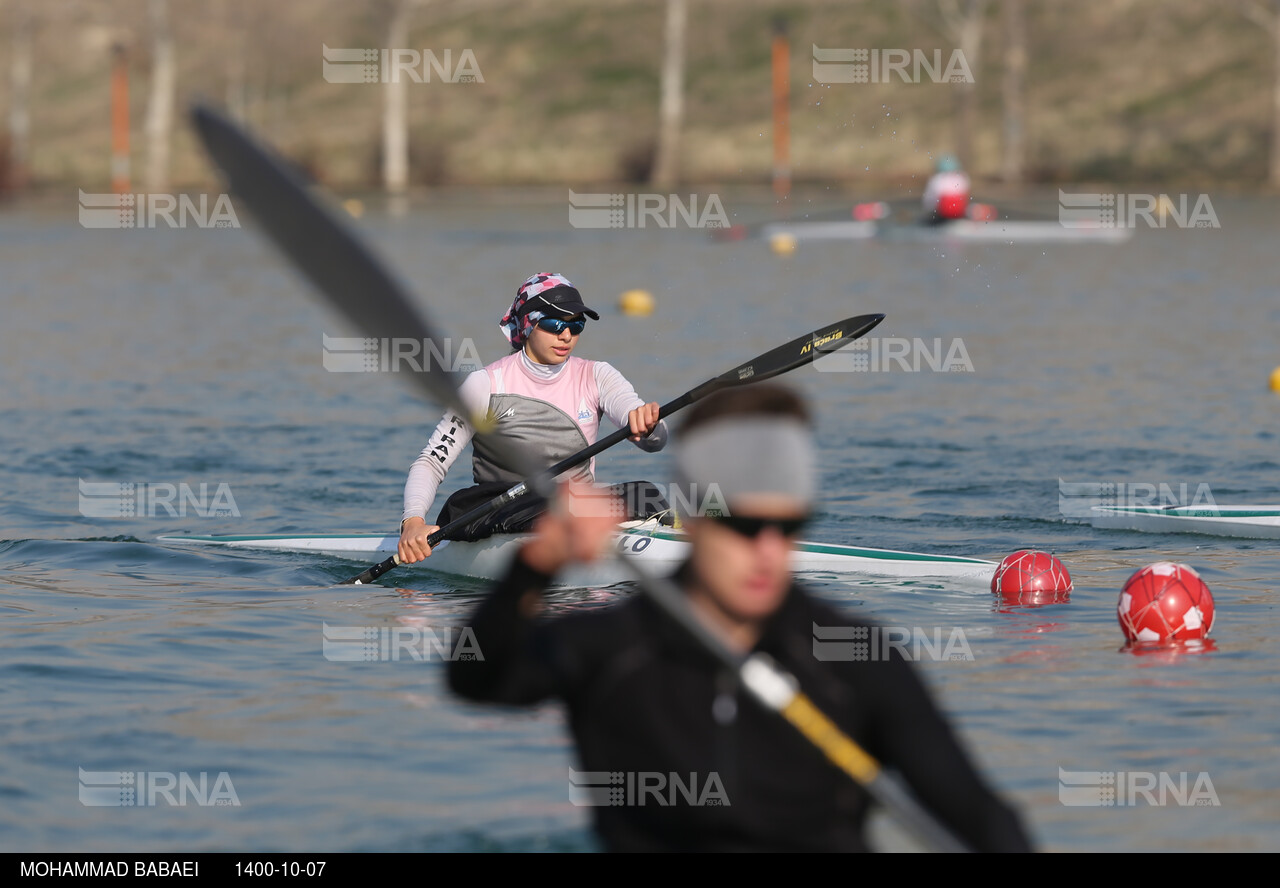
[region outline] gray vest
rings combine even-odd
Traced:
[[[492,393],[489,402],[489,415],[497,420],[492,434],[473,438],[473,477],[475,483],[498,482],[513,484],[524,479],[525,475],[506,463],[494,450],[490,442],[492,438],[500,438],[504,447],[515,451],[533,467],[546,468],[588,447],[589,443],[574,419],[552,404],[525,396],[506,393]],[[566,479],[589,482],[594,480],[589,460],[564,475]]]

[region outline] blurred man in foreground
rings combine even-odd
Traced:
[[[470,624],[485,659],[450,663],[450,683],[458,694],[482,702],[533,704],[555,696],[566,702],[583,772],[605,772],[617,791],[593,810],[597,831],[607,849],[621,851],[867,850],[865,828],[871,797],[788,724],[750,699],[734,673],[726,669],[643,594],[609,606],[547,620],[538,619],[542,594],[553,576],[571,562],[599,557],[615,526],[602,509],[582,509],[584,493],[569,489],[560,509],[544,516],[503,579],[478,609]],[[712,396],[692,407],[677,439],[678,482],[700,493],[715,483],[728,513],[686,517],[692,556],[675,576],[697,618],[743,655],[763,651],[794,675],[815,705],[883,765],[897,769],[926,808],[975,850],[1031,851],[1019,819],[984,783],[899,648],[874,661],[820,661],[813,652],[816,627],[863,626],[815,599],[794,583],[790,571],[790,546],[814,508],[816,470],[808,409],[790,390],[762,382]],[[642,792],[660,783],[683,791]]]

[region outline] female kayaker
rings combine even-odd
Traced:
[[[572,355],[589,318],[599,320],[599,314],[585,305],[578,290],[561,274],[539,273],[525,280],[500,324],[513,353],[469,375],[459,390],[463,401],[475,414],[487,414],[496,420],[495,435],[503,440],[496,448],[490,436],[475,437],[467,420],[451,411],[445,415],[410,469],[405,487],[398,553],[401,563],[414,563],[431,555],[427,537],[438,528],[498,495],[525,477],[503,460],[500,448],[518,448],[525,462],[547,467],[595,443],[601,416],[631,431],[630,440],[646,452],[660,451],[668,439],[657,402],[645,403],[619,371],[606,362],[589,360]],[[475,521],[449,538],[478,539],[497,533],[525,530],[545,507],[545,501],[528,494],[486,518]],[[473,486],[456,492],[446,502],[433,526],[426,519],[439,487],[456,458],[469,442],[473,444]],[[652,486],[640,481],[627,498],[631,507],[620,517],[647,517],[665,505]],[[594,481],[594,459],[566,475],[573,481]]]

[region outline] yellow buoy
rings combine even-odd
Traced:
[[[619,308],[624,315],[631,316],[647,316],[653,313],[654,307],[654,298],[648,291],[640,289],[632,289],[622,293],[619,299]]]
[[[796,239],[793,235],[785,233],[780,233],[772,236],[770,240],[770,247],[774,254],[782,256],[788,256],[794,254],[796,247]]]
[[[1269,383],[1272,391],[1280,393],[1280,365],[1271,372]]]

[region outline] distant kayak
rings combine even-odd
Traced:
[[[1091,520],[1093,527],[1158,533],[1193,533],[1218,536],[1259,539],[1280,539],[1280,505],[1237,505],[1233,506],[1184,506],[1168,507],[1146,506],[1093,506]]]
[[[722,241],[757,239],[769,241],[781,237],[789,237],[799,241],[846,241],[878,239],[903,242],[926,242],[951,241],[1009,243],[1046,243],[1050,242],[1119,244],[1129,240],[1134,232],[1131,228],[1081,227],[1067,227],[1055,221],[995,220],[984,221],[965,219],[929,224],[894,224],[881,221],[852,219],[832,221],[800,221],[769,223],[754,228],[742,226],[713,230],[714,239]]]

